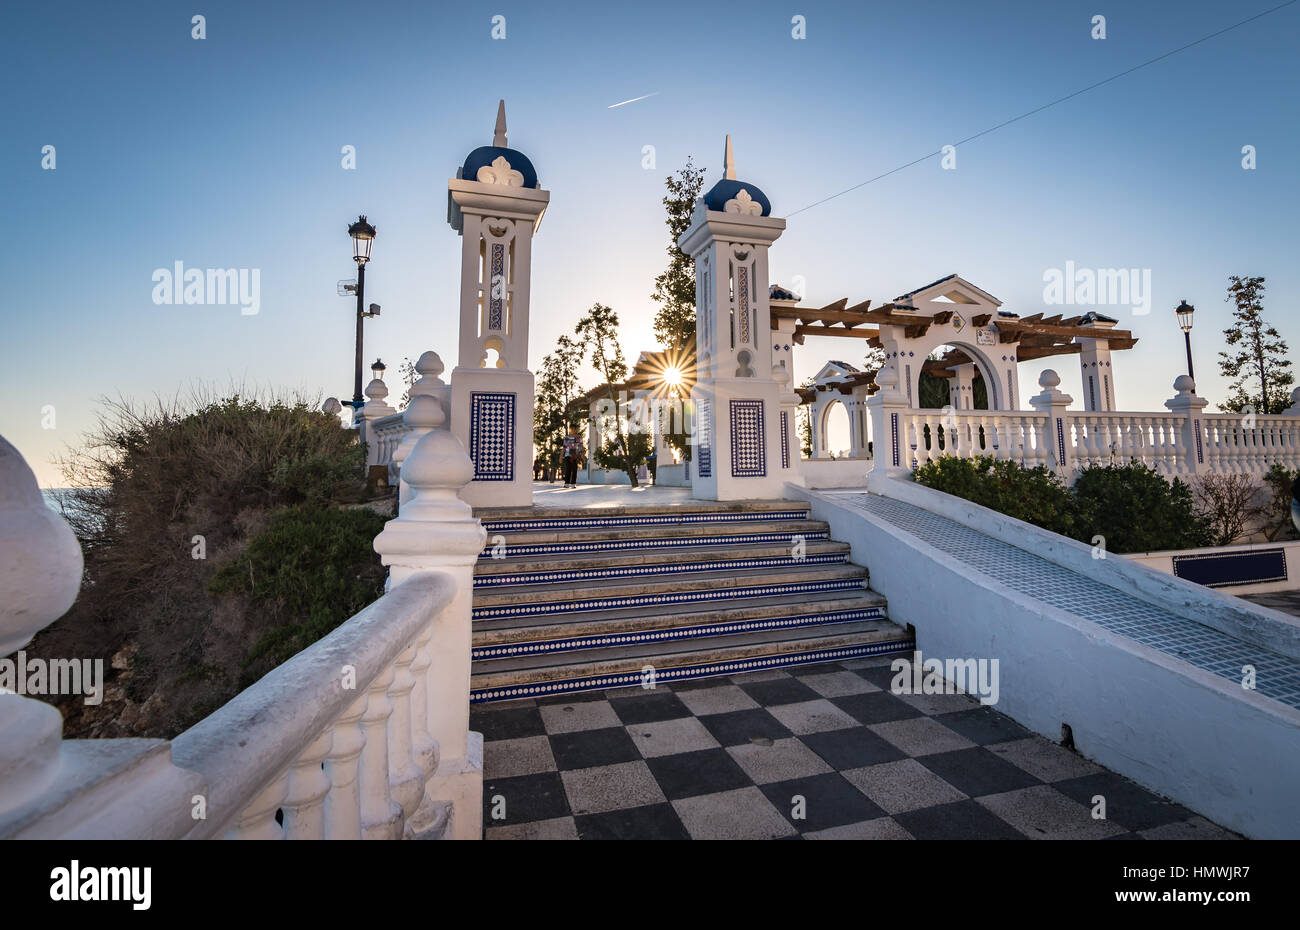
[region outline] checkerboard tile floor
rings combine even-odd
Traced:
[[[648,691],[632,688],[474,706],[470,725],[485,736],[484,822],[486,839],[1049,839],[1237,838],[1234,834],[1024,729],[1010,719],[964,695],[892,695],[888,657],[678,683]],[[1094,795],[1106,797],[1107,819],[1094,820],[1090,809]]]

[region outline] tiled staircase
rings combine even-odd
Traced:
[[[649,669],[658,683],[911,650],[912,637],[886,618],[885,598],[869,589],[866,569],[848,562],[849,545],[830,540],[827,524],[809,519],[808,504],[786,501],[690,502],[654,507],[481,509],[477,513],[488,532],[488,543],[476,567],[471,699],[480,702],[641,684]]]

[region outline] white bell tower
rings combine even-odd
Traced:
[[[788,467],[789,449],[782,454],[780,419],[782,386],[774,379],[770,322],[768,249],[784,230],[786,221],[770,216],[770,202],[757,186],[737,180],[729,135],[724,152],[725,175],[698,201],[690,228],[677,240],[680,248],[694,259],[696,278],[696,342],[698,379],[692,394],[696,413],[692,476],[694,497],[714,500],[780,498],[785,480],[793,480],[794,471]]]
[[[472,506],[531,506],[534,380],[527,363],[532,240],[549,202],[549,192],[540,189],[534,167],[523,153],[507,147],[505,109],[500,101],[492,145],[476,148],[448,184],[448,222],[462,237],[458,363],[451,375],[452,399],[451,430],[466,446],[474,465],[474,479],[462,490],[461,497]]]

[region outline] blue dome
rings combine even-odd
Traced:
[[[726,202],[735,198],[742,188],[747,191],[752,199],[760,204],[762,208],[762,216],[768,216],[771,212],[771,204],[767,197],[759,188],[752,184],[724,178],[716,183],[704,196],[704,202],[709,210],[724,211]]]
[[[522,153],[514,149],[492,146],[482,146],[470,152],[461,170],[461,179],[476,181],[479,169],[485,166],[490,166],[497,157],[504,157],[513,169],[519,171],[523,176],[523,186],[529,188],[539,188],[536,172],[530,160]]]

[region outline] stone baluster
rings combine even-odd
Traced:
[[[366,738],[360,727],[359,722],[366,709],[367,695],[363,692],[333,724],[331,746],[325,761],[325,771],[331,783],[324,807],[326,838],[331,839],[360,839],[362,835],[360,789],[358,778],[360,757]]]
[[[403,822],[413,814],[423,797],[427,773],[420,768],[415,757],[412,721],[412,695],[416,682],[411,668],[416,656],[416,647],[413,643],[397,657],[394,667],[394,677],[388,693],[394,710],[388,721],[388,771],[391,796],[401,808]]]
[[[238,816],[235,822],[226,832],[225,838],[232,840],[280,840],[285,838],[285,831],[276,816],[286,797],[290,773],[286,771],[278,776],[257,794]]]
[[[333,735],[332,728],[328,728],[309,745],[289,770],[288,789],[282,804],[284,833],[288,839],[325,839],[324,800],[330,790],[330,780],[322,765],[330,751]]]
[[[384,441],[374,422],[397,412],[385,401],[390,391],[382,379],[374,378],[366,387],[365,394],[368,399],[360,411],[361,424],[361,440],[367,444],[367,467],[386,464],[383,448]]]
[[[358,779],[360,793],[362,838],[367,839],[396,839],[400,837],[402,812],[401,807],[392,799],[389,782],[388,732],[386,728],[394,707],[388,696],[388,689],[394,678],[394,669],[390,666],[376,676],[367,689],[367,704],[359,725],[366,739],[361,751]]]
[[[438,765],[426,788],[427,801],[450,803],[452,810],[451,837],[477,839],[481,832],[482,738],[469,732],[469,706],[471,647],[471,616],[474,566],[486,540],[486,532],[457,492],[472,479],[473,467],[461,442],[446,429],[443,406],[431,395],[414,395],[404,417],[409,427],[425,429],[402,465],[402,478],[411,488],[411,497],[375,540],[375,548],[390,569],[390,588],[419,572],[436,571],[450,575],[456,595],[434,620],[431,662],[424,674],[428,731],[438,743]]]

